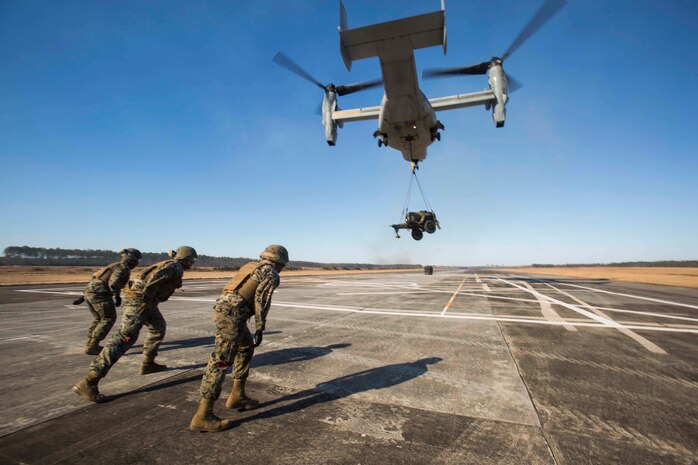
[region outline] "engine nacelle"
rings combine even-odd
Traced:
[[[328,145],[333,146],[335,145],[337,136],[337,123],[332,118],[332,114],[335,109],[337,109],[337,96],[335,92],[331,91],[326,91],[322,103],[322,123],[325,129],[325,135]]]
[[[500,128],[504,126],[506,114],[506,104],[508,100],[508,81],[501,65],[499,64],[494,64],[490,66],[488,73],[489,77],[489,85],[495,96],[495,99],[492,103],[492,116],[495,123],[496,127]]]

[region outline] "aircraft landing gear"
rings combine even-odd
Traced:
[[[384,146],[388,146],[388,137],[386,133],[382,133],[380,130],[376,130],[373,134],[373,137],[376,138],[380,137],[377,142],[378,143],[378,147]]]
[[[439,132],[439,130],[444,130],[445,128],[443,124],[439,121],[437,119],[437,122],[435,126],[430,129],[431,140],[432,142],[436,140],[440,141],[441,140],[441,136]]]

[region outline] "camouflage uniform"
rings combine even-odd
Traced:
[[[105,338],[114,324],[116,317],[116,312],[115,303],[113,297],[119,296],[121,290],[129,280],[131,268],[124,262],[117,262],[111,264],[94,274],[84,293],[85,300],[94,318],[93,322],[87,332],[88,342],[93,341],[97,343]]]
[[[249,373],[250,362],[254,352],[254,340],[247,326],[248,320],[254,315],[256,332],[264,331],[273,292],[279,286],[280,280],[279,275],[272,262],[264,260],[260,262],[251,262],[244,266],[223,290],[214,307],[214,319],[216,326],[215,346],[208,363],[200,388],[201,398],[216,400],[220,396],[221,388],[227,368],[233,364],[233,379],[246,379]],[[249,274],[249,278],[245,282],[251,283],[247,291],[234,289],[239,286],[240,276]],[[250,301],[244,297],[245,293]]]
[[[182,287],[183,266],[176,260],[168,260],[156,264],[141,271],[138,278],[130,281],[128,286],[124,291],[123,306],[124,310],[120,330],[112,336],[106,346],[91,364],[90,371],[103,378],[124,353],[134,345],[143,325],[148,326],[149,333],[144,343],[143,353],[146,360],[151,360],[155,358],[166,331],[166,323],[158,307],[159,303],[167,300],[177,288]]]

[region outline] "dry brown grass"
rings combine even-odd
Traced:
[[[686,267],[576,267],[572,268],[518,268],[504,269],[503,271],[513,272],[587,278],[608,279],[621,281],[676,286],[698,288],[698,268]]]
[[[100,268],[87,266],[0,266],[0,285],[60,284],[73,283],[84,283],[88,282],[92,274]],[[379,270],[321,270],[315,269],[283,271],[281,276],[310,276],[369,273],[402,272],[411,272],[421,270],[415,267],[415,269]],[[235,272],[199,269],[192,271],[187,271],[184,279],[223,279],[232,277]]]

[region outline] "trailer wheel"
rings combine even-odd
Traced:
[[[411,232],[413,239],[418,241],[422,239],[423,238],[423,234],[422,230],[417,228],[413,228]]]
[[[436,227],[435,222],[431,220],[428,220],[424,222],[424,229],[427,233],[432,234],[436,231]]]

